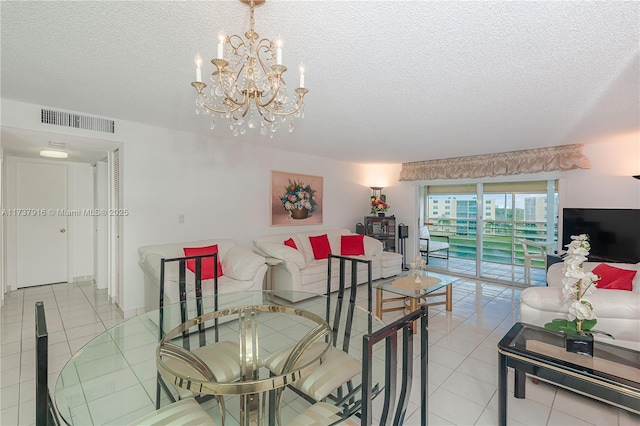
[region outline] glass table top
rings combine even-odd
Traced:
[[[55,386],[55,404],[63,420],[68,424],[128,424],[155,410],[157,374],[156,351],[159,340],[159,310],[154,310],[129,319],[100,334],[74,355],[61,371]],[[309,324],[291,320],[291,316],[268,314],[269,318],[261,324],[260,355],[264,357],[287,346],[296,344],[298,339],[308,333]],[[315,314],[324,319],[327,314],[327,297],[319,295],[294,303],[277,297],[270,291],[242,292],[240,300],[237,293],[219,294],[219,309],[253,303],[258,295],[265,304],[292,306]],[[362,337],[368,333],[369,327],[374,331],[384,326],[383,322],[358,305],[355,310],[350,338],[349,354],[356,359],[362,358]],[[181,324],[179,303],[164,307],[164,329],[166,333]],[[219,324],[220,339],[238,337],[238,320]],[[231,397],[227,406],[226,425],[238,424],[238,402]],[[330,323],[339,300],[331,298]],[[213,400],[209,413],[219,422]],[[162,407],[169,402],[163,392]],[[190,310],[195,310],[195,301],[190,301]],[[342,311],[347,311],[348,301],[344,301]],[[336,347],[343,347],[340,336]],[[295,398],[293,391],[288,391],[291,399]]]
[[[640,389],[640,353],[634,350],[597,340],[594,341],[594,357],[568,352],[565,348],[565,337],[563,333],[549,331],[544,328],[524,323],[516,323],[503,339],[499,342],[498,347],[508,354],[510,353],[521,354],[534,358],[548,365],[556,366],[565,370],[570,370],[605,381],[614,383],[636,389]]]
[[[412,271],[407,275],[405,274],[390,282],[379,283],[373,283],[374,288],[403,296],[415,298],[421,298],[429,294],[441,290],[448,285],[459,279],[459,277],[428,271],[417,271],[420,278],[420,283],[415,282],[415,276]]]

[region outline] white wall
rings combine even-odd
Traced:
[[[94,216],[69,216],[69,232],[70,272],[69,280],[82,281],[94,278]],[[68,163],[68,184],[69,190],[68,197],[69,209],[79,211],[94,209],[94,182],[93,167],[87,163]]]
[[[251,146],[235,141],[217,141],[211,138],[132,124],[126,131],[123,153],[124,161],[123,177],[124,207],[129,209],[130,215],[124,219],[124,256],[125,310],[143,305],[143,277],[138,264],[137,248],[144,245],[173,242],[186,242],[214,237],[235,239],[242,246],[251,248],[253,238],[260,235],[285,232],[282,227],[269,227],[270,169],[323,176],[323,225],[299,228],[312,230],[342,227],[354,229],[355,223],[362,220],[370,190],[359,183],[362,166],[256,146]],[[179,224],[178,215],[184,215],[184,223]],[[352,200],[363,200],[361,204]]]
[[[4,230],[5,224],[5,220],[4,215],[0,220],[0,264],[5,265],[5,255],[4,257],[5,249],[5,234]],[[5,270],[3,267],[0,271],[0,306],[4,306],[4,299],[6,290],[5,277]],[[0,140],[0,188],[2,188],[4,183],[3,180],[4,172],[3,168],[4,160],[4,154],[2,144]],[[0,189],[0,209],[5,209],[4,200],[4,192]]]
[[[316,230],[345,227],[353,230],[368,212],[370,190],[363,165],[325,159],[291,152],[286,152],[265,146],[243,144],[240,139],[218,140],[212,136],[205,137],[116,119],[116,134],[103,137],[122,143],[121,177],[124,208],[130,212],[123,220],[123,299],[120,303],[127,316],[144,305],[143,274],[138,265],[138,248],[145,245],[175,242],[186,242],[209,238],[232,238],[249,249],[255,236],[286,231],[281,227],[270,227],[269,220],[270,169],[315,175],[324,177],[323,225],[298,228],[302,230]],[[2,99],[2,126],[52,131],[96,138],[95,132],[41,125],[38,120],[40,106]],[[184,215],[184,223],[178,223],[178,215]],[[276,138],[269,146],[278,146]]]
[[[640,132],[634,132],[601,139],[597,142],[585,145],[584,152],[591,162],[591,169],[565,172],[565,204],[561,207],[586,208],[640,208],[640,181],[631,177],[640,173]]]

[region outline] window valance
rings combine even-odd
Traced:
[[[540,172],[561,171],[579,168],[587,169],[591,167],[588,159],[582,152],[583,144],[573,144],[560,146],[525,150],[502,153],[424,161],[403,163],[399,181],[406,181],[444,179],[477,178]]]

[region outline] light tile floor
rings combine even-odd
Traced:
[[[430,308],[429,331],[429,424],[434,425],[497,425],[497,359],[496,344],[518,318],[520,289],[512,287],[468,279],[459,279],[453,286],[453,312],[445,312],[443,305]],[[92,283],[71,283],[50,285],[15,291],[7,294],[1,314],[0,339],[1,392],[0,425],[34,425],[35,374],[34,333],[34,303],[40,299],[45,302],[49,332],[50,376],[50,387],[54,388],[57,375],[70,357],[96,335],[122,321],[123,317],[115,306],[108,303],[105,290],[96,290]],[[535,385],[529,382],[527,386],[527,399],[521,400],[509,397],[509,424],[546,425],[640,425],[640,417],[630,413],[544,383]],[[411,426],[419,424],[418,388],[414,386],[405,424]],[[513,377],[510,372],[509,387],[513,385]],[[385,320],[394,319],[390,314]]]

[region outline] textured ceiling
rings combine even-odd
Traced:
[[[305,120],[298,120],[293,134],[281,128],[272,141],[254,132],[234,138],[225,125],[210,131],[208,120],[194,114],[195,91],[190,85],[195,75],[193,57],[198,50],[207,61],[214,55],[218,32],[243,33],[248,27],[248,8],[237,0],[200,2],[153,1],[1,2],[1,95],[5,98],[90,114],[151,124],[209,135],[213,143],[222,138],[277,147],[331,158],[364,162],[403,162],[507,151],[574,143],[588,143],[606,135],[640,130],[639,40],[640,2],[492,2],[360,1],[270,1],[256,10],[256,31],[269,38],[281,36],[285,43],[283,61],[295,82],[299,63],[305,64],[307,94]]]

